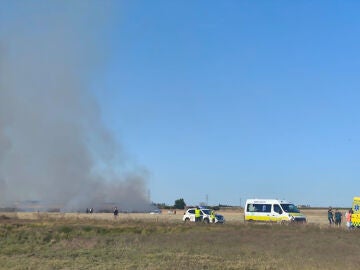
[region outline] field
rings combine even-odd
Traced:
[[[336,228],[327,226],[326,210],[307,210],[301,211],[308,216],[308,225],[245,224],[241,213],[237,211],[219,211],[227,220],[225,225],[203,224],[183,224],[181,220],[183,211],[178,210],[176,215],[166,213],[160,214],[120,214],[117,220],[111,214],[41,213],[0,213],[0,269],[7,269],[249,269],[357,269],[360,264],[359,249],[360,230],[348,230],[344,227]]]

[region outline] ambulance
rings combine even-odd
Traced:
[[[272,199],[247,199],[244,210],[244,220],[247,222],[255,221],[268,222],[273,222],[284,223],[293,222],[306,223],[306,216],[300,213],[299,209],[292,203],[288,201],[284,200]]]
[[[360,197],[354,197],[352,207],[353,213],[351,217],[352,226],[356,227],[360,227]]]

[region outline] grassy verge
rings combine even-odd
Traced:
[[[46,218],[39,220],[22,220],[21,219],[0,219],[0,269],[249,269],[356,269],[360,262],[358,242],[360,231],[349,231],[332,228],[321,228],[315,225],[293,226],[248,224],[203,225],[142,221],[117,221],[74,219],[56,219]]]

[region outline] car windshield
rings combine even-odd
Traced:
[[[208,209],[202,209],[202,212],[207,215],[210,215],[210,210]]]
[[[281,204],[281,206],[285,212],[290,213],[300,213],[299,209],[294,205],[292,204]]]

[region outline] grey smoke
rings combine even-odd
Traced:
[[[111,8],[99,1],[43,1],[27,2],[17,1],[16,5],[2,6],[0,13],[0,205],[6,205],[12,202],[28,200],[39,200],[50,205],[60,205],[66,209],[81,209],[98,206],[104,203],[116,203],[120,208],[128,210],[139,210],[147,208],[149,204],[145,186],[146,170],[129,168],[125,163],[120,146],[114,139],[102,122],[100,109],[92,92],[93,78],[100,79],[104,72],[107,57],[106,52],[106,27],[110,24]]]

